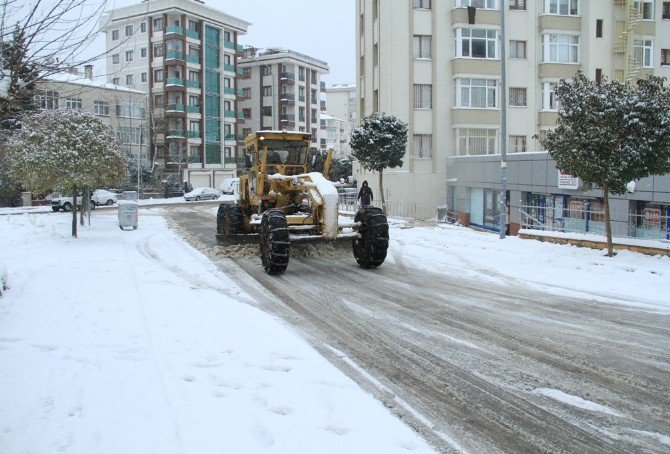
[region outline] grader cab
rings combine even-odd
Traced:
[[[331,152],[327,157],[323,173],[309,171],[311,135],[300,132],[272,131],[260,131],[251,134],[245,139],[246,157],[246,174],[239,178],[239,199],[236,204],[222,203],[219,207],[217,215],[217,238],[230,242],[248,235],[257,235],[260,246],[260,253],[265,272],[272,275],[280,274],[286,270],[290,258],[291,242],[330,242],[351,241],[354,257],[362,268],[376,268],[385,261],[388,245],[388,228],[387,219],[380,209],[366,206],[357,212],[353,222],[339,224],[338,199],[337,189],[324,175],[328,174]]]

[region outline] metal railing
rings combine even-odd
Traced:
[[[584,233],[605,234],[604,211],[598,210],[592,210],[588,207],[581,209],[574,209],[563,207],[556,207],[548,205],[522,205],[520,208],[520,227],[523,229],[529,229],[575,233]]]
[[[417,206],[415,202],[407,202],[388,200],[386,202],[386,212],[387,216],[401,219],[416,220]],[[339,208],[342,211],[356,212],[359,208],[357,197],[358,193],[356,192],[352,192],[348,193],[340,193],[338,198]],[[374,200],[370,205],[381,208],[381,200]]]
[[[670,240],[670,217],[667,210],[665,214],[659,209],[650,209],[643,214],[629,213],[628,232],[628,236],[636,238],[662,240]]]

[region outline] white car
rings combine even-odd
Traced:
[[[220,187],[222,194],[234,194],[239,192],[239,178],[225,178],[222,182]]]
[[[110,206],[118,202],[117,194],[103,189],[98,189],[93,192],[92,198],[93,202],[97,205],[105,205]]]
[[[59,210],[63,210],[64,212],[68,212],[72,211],[73,207],[73,196],[60,196],[58,197],[53,197],[51,201],[51,207],[54,212],[58,212]],[[83,199],[80,194],[77,198],[77,207],[81,209]],[[96,203],[91,198],[91,209],[95,209]]]
[[[185,194],[184,197],[188,202],[193,200],[197,201],[204,200],[214,200],[218,199],[220,195],[219,191],[213,188],[207,188],[203,187],[201,188],[197,188]]]

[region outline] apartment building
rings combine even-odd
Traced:
[[[358,97],[356,85],[352,84],[337,84],[330,87],[326,88],[326,98],[327,104],[326,112],[334,117],[351,123],[357,125],[359,120]]]
[[[326,113],[322,113],[320,122],[321,126],[322,136],[320,140],[322,150],[333,149],[333,157],[341,157],[351,155],[351,148],[349,144],[351,134],[354,126],[351,122],[338,118]]]
[[[223,178],[236,176],[238,172],[237,145],[236,137],[241,115],[238,111],[238,76],[241,70],[237,65],[237,58],[242,49],[237,38],[246,33],[249,23],[206,5],[201,0],[145,0],[138,4],[105,12],[100,30],[106,34],[108,80],[114,83],[144,91],[148,95],[149,112],[146,127],[149,132],[149,145],[154,161],[163,168],[166,178],[175,184],[185,180],[195,187],[204,186],[218,187]]]
[[[238,63],[244,72],[239,81],[242,98],[240,105],[242,116],[245,122],[242,128],[242,138],[256,130],[286,130],[312,133],[312,148],[320,148],[322,134],[321,125],[321,95],[325,89],[325,83],[319,79],[330,72],[327,62],[290,50],[273,48],[262,51],[252,48],[247,48]]]
[[[574,201],[598,205],[600,191],[583,191],[578,183],[560,176],[552,160],[534,137],[554,128],[558,114],[554,89],[559,79],[572,77],[580,69],[590,77],[633,81],[650,73],[670,77],[670,2],[657,0],[618,0],[598,1],[576,0],[415,0],[398,2],[383,0],[357,0],[358,91],[361,117],[376,112],[392,113],[409,124],[408,150],[402,168],[385,170],[386,199],[416,203],[418,216],[433,217],[437,206],[447,203],[465,222],[496,231],[501,208],[509,204],[512,231],[519,226],[521,206],[535,202],[566,206]],[[612,202],[616,227],[620,233],[627,228],[629,212],[650,207],[666,211],[670,200],[670,177],[660,176],[639,181],[635,192]],[[500,109],[501,47],[500,7],[505,8],[507,103],[507,193],[501,197]],[[360,179],[376,180],[360,170]]]
[[[86,65],[84,73],[74,72],[53,74],[37,82],[35,94],[35,100],[38,108],[47,109],[80,109],[93,113],[99,117],[103,123],[110,125],[123,145],[128,155],[134,157],[140,156],[143,162],[149,159],[147,143],[147,138],[142,133],[141,126],[145,121],[145,108],[146,96],[144,92],[126,87],[110,83],[93,80],[92,66]]]

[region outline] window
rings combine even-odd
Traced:
[[[579,63],[579,37],[574,35],[550,34],[545,34],[543,37],[543,62],[560,63]]]
[[[135,118],[144,118],[144,108],[142,104],[137,102],[130,102],[127,101],[116,104],[116,114],[118,117]]]
[[[509,0],[509,9],[512,10],[526,10],[526,0]]]
[[[460,108],[497,108],[497,92],[498,82],[494,79],[472,78],[457,78],[455,82],[455,107]]]
[[[36,103],[39,108],[46,109],[58,109],[59,107],[58,101],[59,93],[55,91],[50,91],[38,90],[36,96]]]
[[[189,70],[188,75],[188,80],[192,82],[199,82],[200,80],[200,75],[198,71]],[[224,80],[228,80],[227,78]]]
[[[602,38],[603,36],[603,20],[601,19],[597,19],[596,22],[596,38]]]
[[[140,25],[140,32],[142,33],[146,33],[146,22],[142,22]]]
[[[113,30],[112,33],[112,40],[114,41],[119,40],[119,30]]]
[[[643,67],[647,68],[651,68],[653,65],[653,40],[645,40],[635,39],[633,43],[633,55],[635,62]]]
[[[432,85],[428,84],[414,84],[414,109],[428,109],[432,108]]]
[[[496,30],[479,29],[457,28],[455,32],[456,48],[456,57],[497,59],[497,37],[498,35]]]
[[[129,74],[127,75],[126,76],[126,85],[133,85],[134,81],[134,79],[133,74]]]
[[[431,4],[430,0],[413,0],[413,5],[415,9],[429,9],[431,8]]]
[[[126,25],[125,28],[125,36],[127,37],[132,36],[133,32],[133,26],[131,25]]]
[[[465,7],[472,6],[481,9],[491,9],[498,10],[498,0],[455,0],[455,7]]]
[[[511,153],[521,153],[526,152],[526,136],[510,135],[508,145],[508,151]]]
[[[662,7],[662,19],[670,19],[670,2],[666,1],[664,1]]]
[[[129,144],[140,145],[141,139],[143,139],[141,132],[141,128],[137,127],[125,127],[119,126],[117,130],[117,137],[119,141],[123,144]]]
[[[94,112],[96,115],[105,116],[109,116],[109,103],[104,101],[94,101]]]
[[[164,49],[163,44],[155,44],[153,48],[153,56],[156,57],[160,57],[164,55]]]
[[[147,49],[145,48],[141,48],[140,50],[140,54],[141,58],[146,58],[147,56]]]
[[[487,155],[496,154],[497,134],[497,129],[464,128],[456,129],[458,155],[462,156],[475,155]]]
[[[654,20],[654,0],[641,0],[634,2],[634,6],[640,11],[643,20]]]
[[[305,68],[301,66],[299,68],[299,81],[305,81]]]
[[[113,54],[112,57],[112,63],[114,64],[118,64],[120,62],[119,55],[120,54]]]
[[[142,72],[141,75],[141,82],[143,83],[147,83],[147,74],[146,72]]]
[[[372,3],[373,16],[373,20],[378,18],[378,0],[373,0]]]
[[[432,134],[415,134],[413,141],[414,145],[413,150],[413,155],[415,159],[430,158],[432,149]]]
[[[163,95],[158,94],[160,95],[154,95],[154,107],[163,107],[163,103],[164,99]]]
[[[311,109],[311,123],[317,123],[317,109]]]
[[[301,107],[303,106],[299,107],[299,120],[300,122],[304,122],[305,120],[305,107]]]
[[[373,47],[373,67],[377,67],[379,62],[379,47],[378,43],[375,43]]]
[[[272,116],[272,106],[263,106],[262,109],[262,115],[265,116]]]
[[[156,157],[159,158],[163,158],[165,155],[164,146],[162,145],[156,145]]]
[[[600,84],[602,80],[602,69],[600,68],[596,68],[595,71],[595,82],[598,84]]]
[[[311,96],[311,104],[317,104],[317,91],[316,89],[312,89],[310,90]]]
[[[666,66],[670,65],[670,49],[662,49],[661,52],[661,66]]]
[[[317,72],[313,70],[310,73],[310,80],[312,85],[316,85],[317,83]]]
[[[158,70],[154,70],[154,81],[157,82],[162,82],[164,79],[164,74],[162,69],[156,69]]]
[[[413,38],[413,51],[415,59],[431,59],[431,36],[423,35],[415,35]]]
[[[270,65],[263,65],[262,74],[263,76],[267,76],[272,75],[272,66]]]
[[[526,41],[520,41],[510,40],[510,58],[522,58],[520,59],[526,58]]]
[[[311,134],[312,140],[313,143],[317,141],[317,130],[316,128],[312,128],[311,130]]]
[[[263,91],[263,96],[272,96],[272,86],[263,86],[262,93]]]
[[[545,7],[544,11],[546,14],[567,15],[578,15],[578,0],[545,0]]]
[[[560,109],[560,104],[556,97],[555,90],[558,84],[554,82],[543,83],[543,110],[550,110],[554,111]]]
[[[112,83],[115,85],[119,85],[120,83],[120,79],[117,77],[116,77],[112,79]]]
[[[193,20],[189,20],[188,23],[188,29],[197,32],[199,32],[199,24],[198,22]],[[230,39],[227,39],[227,41],[230,41]]]
[[[190,122],[189,120],[189,131],[200,131],[200,121],[191,120]]]
[[[527,89],[520,87],[511,87],[509,90],[509,107],[527,107]]]
[[[153,30],[156,31],[161,31],[163,28],[163,19],[161,18],[154,18],[153,21]]]
[[[125,61],[127,62],[129,62],[133,61],[133,50],[127,50],[125,53]]]

